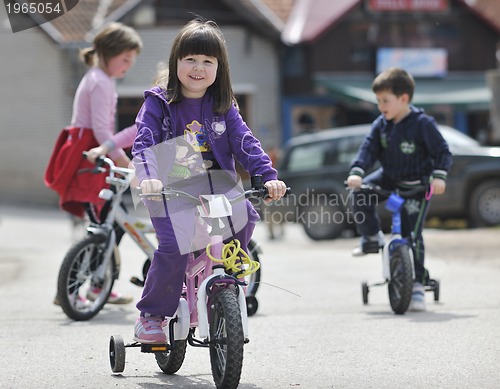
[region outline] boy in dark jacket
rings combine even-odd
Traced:
[[[356,190],[364,183],[376,184],[388,190],[399,188],[406,188],[429,183],[433,194],[437,195],[444,194],[446,187],[446,176],[452,162],[452,157],[447,144],[440,133],[433,118],[411,105],[415,84],[411,75],[399,68],[391,68],[378,75],[372,83],[372,89],[376,96],[379,110],[381,114],[372,124],[371,132],[365,139],[359,150],[356,158],[353,162],[347,182],[349,188]],[[417,311],[425,311],[424,285],[426,274],[424,266],[424,244],[422,236],[422,230],[429,203],[424,193],[420,193],[405,202],[402,219],[403,236],[408,236],[413,230],[415,245],[413,249],[415,269],[415,279],[410,310]],[[383,235],[380,229],[380,222],[375,208],[378,202],[373,203],[374,193],[354,191],[353,209],[356,214],[361,213],[365,216],[355,220],[364,220],[356,226],[361,236],[361,245],[353,251],[353,256],[360,256],[373,251],[374,242],[383,245]],[[365,177],[365,172],[373,166],[378,160],[382,167]]]

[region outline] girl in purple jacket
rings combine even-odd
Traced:
[[[174,40],[170,55],[168,74],[156,87],[145,92],[145,101],[137,117],[136,123],[138,130],[133,149],[133,161],[142,193],[159,193],[163,187],[179,185],[192,194],[210,193],[215,184],[230,191],[235,189],[225,181],[214,183],[208,178],[222,172],[236,180],[235,159],[251,175],[261,174],[271,200],[280,199],[286,192],[286,185],[279,180],[270,160],[240,115],[231,85],[227,51],[223,35],[215,22],[195,19],[183,27]],[[181,200],[172,206],[173,201],[165,201],[159,196],[157,201],[146,201],[159,243],[147,276],[141,300],[136,304],[140,314],[135,326],[134,340],[143,343],[166,343],[166,336],[161,328],[163,320],[174,315],[180,298],[188,254],[192,246],[195,233],[195,221],[194,210]],[[235,224],[244,219],[243,225],[233,227],[233,237],[241,241],[241,246],[246,248],[259,216],[248,201],[242,204],[245,218],[236,217],[232,218]]]

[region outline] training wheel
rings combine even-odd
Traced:
[[[246,298],[247,314],[248,316],[252,316],[257,312],[258,308],[258,301],[255,296],[251,295],[247,295]]]
[[[120,335],[113,335],[110,337],[109,348],[109,353],[111,369],[114,373],[120,373],[124,371],[125,365],[125,345],[123,339]]]
[[[363,302],[365,305],[368,304],[368,298],[369,288],[367,283],[365,282],[363,282],[362,285],[362,294]]]
[[[434,293],[434,301],[439,301],[440,295],[440,284],[438,280],[436,280],[432,279],[431,281],[430,279],[430,284]]]

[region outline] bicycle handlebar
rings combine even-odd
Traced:
[[[125,190],[129,185],[129,178],[135,171],[132,169],[116,166],[112,159],[104,156],[100,156],[96,158],[95,165],[92,169],[81,169],[78,174],[85,172],[89,172],[93,174],[108,173],[107,177],[105,179],[107,183],[123,190]],[[83,158],[87,158],[88,153],[85,150],[82,154]],[[105,164],[108,168],[104,168]]]
[[[186,198],[192,202],[197,205],[201,205],[202,201],[197,197],[183,191],[168,187],[165,187],[160,193],[156,193],[139,194],[139,197],[148,199],[149,198],[155,198],[161,196],[165,196],[168,201],[170,197],[182,197]],[[231,204],[237,203],[243,199],[254,198],[263,198],[265,199],[268,195],[268,191],[266,187],[262,186],[263,187],[249,189],[241,193],[232,199],[228,199]],[[285,197],[291,193],[291,188],[287,187]]]
[[[124,176],[127,176],[133,173],[133,169],[116,166],[113,160],[107,157],[101,155],[96,158],[95,165],[94,169],[83,169],[83,171],[88,171],[94,174],[104,173],[108,170],[103,167],[105,165],[109,166],[110,177],[114,178],[114,173],[118,173]],[[88,154],[85,150],[82,154],[86,160]]]
[[[371,190],[381,195],[385,196],[389,196],[393,193],[396,193],[403,198],[410,197],[418,193],[425,192],[429,190],[429,185],[418,185],[413,188],[409,189],[404,189],[388,190],[381,187],[377,185],[369,184],[362,184],[359,190],[366,191]]]

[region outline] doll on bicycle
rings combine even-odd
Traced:
[[[432,193],[436,195],[444,194],[446,187],[446,175],[452,163],[452,157],[446,142],[440,133],[433,118],[411,104],[415,86],[414,78],[403,69],[391,68],[378,75],[372,83],[372,89],[376,96],[379,110],[381,114],[372,124],[371,131],[362,144],[352,165],[347,181],[347,186],[355,190],[364,183],[377,185],[387,190],[402,188],[408,189],[416,186],[429,183]],[[429,203],[424,193],[419,193],[405,203],[402,220],[403,235],[408,236],[414,231],[413,240],[415,244],[413,248],[415,275],[412,297],[409,309],[415,311],[425,311],[424,285],[427,275],[424,265],[424,245],[422,231]],[[359,256],[374,251],[372,246],[383,246],[383,235],[380,229],[380,221],[376,212],[376,203],[385,199],[372,192],[354,191],[353,211],[363,216],[355,219],[364,221],[356,224],[361,237],[360,245],[354,249],[353,256]],[[382,164],[379,169],[365,177],[365,173],[378,161]],[[374,195],[378,200],[373,203]]]
[[[277,172],[272,166],[272,162],[241,117],[231,86],[227,49],[223,35],[216,23],[196,18],[185,25],[175,38],[169,57],[168,74],[153,88],[145,92],[145,100],[136,120],[138,130],[133,149],[133,161],[142,193],[159,193],[162,188],[175,182],[192,188],[193,177],[206,178],[209,171],[221,171],[236,179],[235,160],[252,175],[261,174],[271,200],[282,198],[286,191],[285,183],[277,179]],[[164,318],[173,316],[179,303],[188,256],[186,249],[194,232],[194,216],[189,209],[179,208],[181,215],[185,212],[183,232],[176,230],[171,211],[159,195],[158,201],[147,201],[152,222],[156,230],[159,243],[147,275],[141,300],[136,304],[140,314],[135,326],[134,339],[141,343],[166,343],[166,336],[162,329]],[[233,236],[241,242],[241,248],[247,246],[259,216],[249,201],[245,201],[246,224]],[[208,181],[204,180],[205,189]]]

